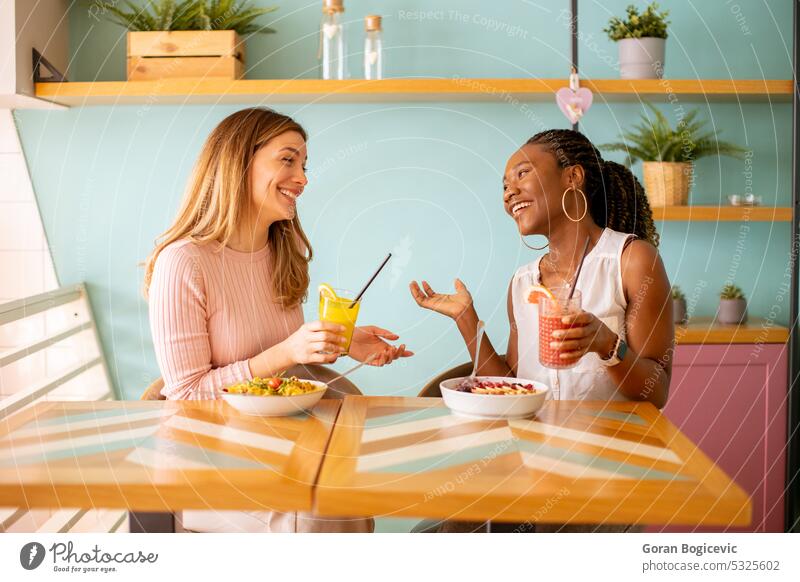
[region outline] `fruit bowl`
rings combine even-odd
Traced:
[[[541,382],[516,378],[484,376],[478,376],[475,380],[487,384],[517,384],[523,386],[532,386],[529,391],[517,394],[504,394],[476,393],[456,390],[468,377],[453,378],[440,383],[441,394],[445,405],[457,414],[470,417],[484,419],[503,419],[526,418],[533,416],[544,404],[548,397],[549,387]]]
[[[311,392],[289,396],[273,395],[238,394],[223,392],[222,397],[227,403],[241,412],[248,415],[271,417],[278,416],[287,416],[301,413],[315,406],[323,396],[327,389],[326,383],[310,380],[301,380],[315,385],[319,388]]]

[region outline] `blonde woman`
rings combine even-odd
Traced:
[[[275,375],[298,364],[328,364],[334,362],[344,339],[342,326],[318,321],[304,323],[301,302],[306,298],[309,285],[308,265],[314,253],[297,217],[296,202],[306,186],[306,131],[291,118],[264,108],[244,109],[225,118],[207,138],[191,176],[176,221],[163,235],[145,265],[144,291],[148,298],[151,327],[156,355],[165,383],[162,394],[169,399],[216,399],[224,387],[259,376]],[[312,516],[266,512],[184,512],[184,528],[206,531],[370,531],[372,520],[321,520]],[[348,355],[362,362],[372,356],[371,365],[381,366],[398,358],[414,355],[402,345],[395,347],[383,341],[399,339],[397,335],[375,326],[356,328]]]

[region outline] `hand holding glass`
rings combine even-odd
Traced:
[[[550,346],[551,342],[556,341],[552,334],[554,330],[570,329],[576,325],[562,322],[563,316],[575,315],[581,312],[581,294],[580,290],[575,290],[573,296],[569,298],[569,286],[552,289],[553,298],[540,297],[538,304],[539,308],[538,318],[539,324],[539,361],[545,367],[555,369],[565,369],[573,367],[577,364],[578,359],[570,361],[560,358],[560,351]]]
[[[347,290],[335,289],[336,297],[332,297],[324,292],[320,292],[319,307],[319,316],[321,321],[336,323],[345,326],[345,331],[343,334],[346,340],[340,355],[346,355],[348,354],[360,306],[360,301],[356,302],[351,308],[350,306],[353,302],[353,293]]]

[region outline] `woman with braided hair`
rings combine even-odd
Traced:
[[[506,357],[498,355],[488,338],[484,338],[480,354],[475,354],[476,327],[479,320],[467,287],[456,278],[454,294],[437,294],[426,281],[410,283],[411,294],[420,306],[447,315],[455,321],[482,375],[512,376],[543,381],[551,387],[554,399],[622,400],[649,401],[661,408],[666,403],[671,373],[671,356],[674,338],[670,284],[656,247],[659,241],[647,199],[640,183],[626,167],[603,159],[596,147],[580,132],[568,130],[548,130],[534,136],[508,159],[503,181],[503,205],[514,221],[524,244],[535,250],[547,249],[547,253],[517,270],[509,285],[507,302],[510,330]],[[575,287],[582,293],[582,312],[563,319],[573,325],[569,330],[554,330],[550,345],[566,364],[578,362],[573,368],[553,370],[539,364],[538,307],[526,301],[531,284],[554,288],[572,283],[587,237],[589,241],[585,261]],[[525,242],[525,235],[544,235],[549,243],[537,249]]]

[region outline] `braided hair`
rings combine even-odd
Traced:
[[[562,129],[554,129],[538,133],[527,141],[525,145],[541,145],[555,155],[559,167],[563,168],[574,165],[581,165],[584,171],[584,184],[582,189],[586,195],[589,213],[597,225],[621,232],[634,234],[658,247],[659,241],[650,206],[641,183],[628,168],[615,162],[603,160],[599,151],[586,136],[577,131]]]

